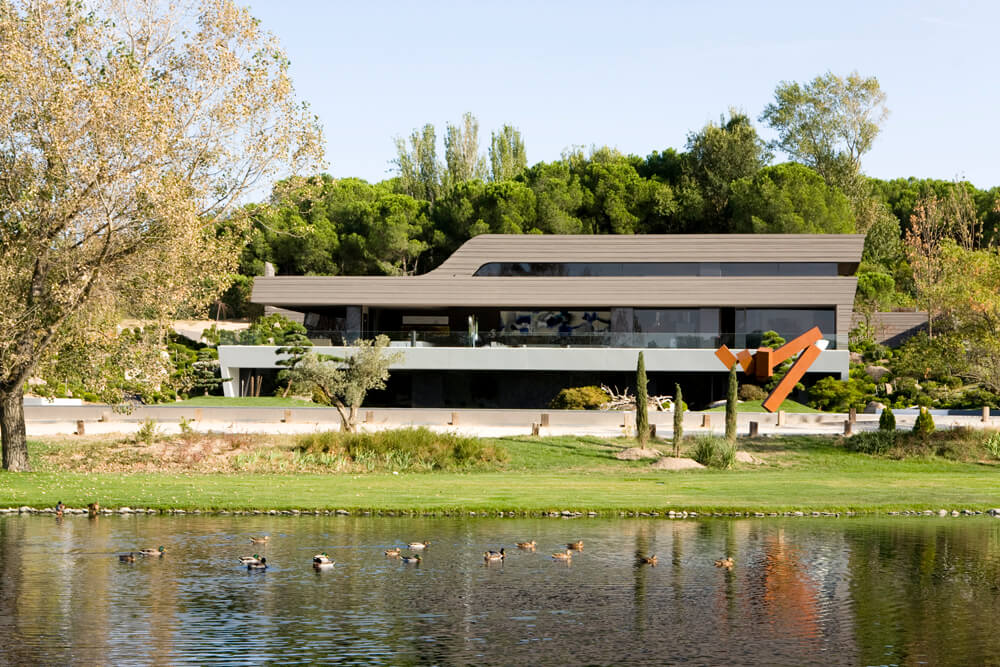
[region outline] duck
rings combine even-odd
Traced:
[[[715,560],[714,565],[721,568],[731,569],[734,565],[734,561],[732,557],[726,557]]]
[[[384,551],[384,555],[387,557],[397,558],[401,555],[401,551],[399,547],[394,547]]]
[[[400,557],[400,560],[404,563],[413,563],[418,564],[422,561],[420,555],[414,555],[412,556],[406,555]]]
[[[528,550],[534,550],[536,547],[536,542],[534,540],[526,542],[517,542],[516,545],[519,549]]]
[[[565,552],[556,552],[551,554],[551,558],[558,560],[572,560],[572,549],[566,549]]]
[[[265,557],[261,557],[257,563],[252,562],[247,564],[247,570],[266,570],[268,567]]]
[[[409,549],[414,550],[420,550],[424,549],[429,546],[430,542],[426,541],[424,542],[411,542],[407,545]]]
[[[156,549],[143,549],[139,551],[140,555],[151,557],[163,557],[165,550],[164,546],[160,546]]]
[[[239,560],[242,565],[248,565],[252,563],[260,563],[260,557],[257,553],[252,556],[240,556]]]
[[[583,540],[580,540],[572,542],[566,544],[568,550],[572,550],[581,551],[583,550]]]
[[[88,505],[88,516],[92,518],[96,517],[100,511],[100,506],[98,502],[93,502]]]
[[[58,517],[62,517],[65,509],[65,505],[61,501],[57,501],[55,508],[55,515]]]
[[[127,563],[135,562],[136,558],[135,559],[135,554],[131,552],[127,554],[120,554],[118,557],[119,561],[124,562],[129,562]]]
[[[317,569],[333,567],[335,562],[330,559],[326,553],[315,554],[312,561],[313,567]]]
[[[505,558],[505,550],[506,549],[502,548],[498,551],[490,550],[484,552],[484,561],[488,563],[495,561],[503,561]]]
[[[657,557],[654,553],[654,555],[646,556],[638,555],[637,558],[639,564],[647,564],[655,567],[657,563]]]
[[[254,544],[266,544],[270,537],[266,535],[261,537],[250,537],[250,542]]]

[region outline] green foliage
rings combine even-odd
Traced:
[[[209,348],[203,348],[198,351],[197,360],[191,365],[192,376],[191,389],[206,396],[217,391],[226,379],[221,377],[217,351]]]
[[[726,440],[731,443],[735,443],[737,435],[737,398],[738,386],[736,366],[738,365],[734,363],[729,372],[726,401],[726,423],[725,432]]]
[[[525,146],[520,131],[509,125],[504,125],[499,132],[492,133],[489,150],[490,176],[492,181],[506,181],[514,179],[523,172],[527,164]]]
[[[158,438],[161,435],[157,423],[155,419],[147,418],[141,422],[140,427],[136,433],[136,441],[144,443],[148,446],[152,445]]]
[[[686,407],[684,403],[681,386],[679,383],[675,383],[675,387],[673,409],[673,453],[675,457],[679,455],[679,446],[683,436],[683,415]]]
[[[761,401],[765,400],[769,393],[762,387],[752,384],[740,384],[738,390],[738,399],[741,401]]]
[[[178,423],[181,434],[186,436],[194,434],[194,430],[191,424],[191,420],[187,418],[182,416]]]
[[[725,469],[732,468],[735,463],[735,445],[730,441],[710,435],[696,436],[691,458],[704,466]]]
[[[891,408],[888,406],[883,409],[879,419],[879,430],[885,432],[895,432],[896,428],[896,420]]]
[[[995,459],[1000,459],[1000,432],[992,432],[987,438],[984,443],[984,446],[988,453]]]
[[[845,446],[851,451],[872,455],[883,455],[887,453],[895,446],[897,441],[896,432],[894,429],[890,430],[882,429],[880,423],[880,430],[876,431],[866,431],[858,433],[846,439]]]
[[[478,438],[461,436],[450,433],[435,433],[424,427],[376,432],[372,434],[357,433],[323,432],[303,435],[296,437],[296,448],[298,452],[311,455],[322,454],[345,457],[349,462],[369,472],[383,470],[406,471],[462,470],[497,464],[508,460],[508,455],[504,448]]]
[[[761,169],[756,175],[738,180],[732,184],[733,230],[745,233],[827,233],[838,234],[854,232],[854,217],[848,199],[838,188],[828,185],[819,174],[802,164],[786,163]]]
[[[935,425],[932,416],[926,408],[921,408],[920,412],[917,417],[914,424],[913,433],[917,435],[925,438],[931,435],[935,430]]]
[[[644,354],[640,351],[638,355],[636,375],[636,422],[637,438],[641,446],[645,446],[649,436],[647,377],[644,362]]]
[[[562,389],[549,403],[549,407],[553,409],[578,410],[597,410],[611,398],[600,386],[585,386],[580,387]]]
[[[809,405],[821,410],[831,412],[847,412],[850,408],[863,409],[873,396],[873,390],[874,386],[870,379],[866,381],[862,378],[851,376],[847,382],[831,377],[820,378],[809,390]]]

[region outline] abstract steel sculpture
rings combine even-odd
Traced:
[[[753,374],[758,381],[773,377],[775,367],[795,355],[800,354],[786,374],[763,402],[764,410],[774,413],[825,347],[819,327],[814,327],[805,333],[786,343],[776,350],[762,347],[752,353],[745,349],[734,355],[726,345],[722,345],[715,354],[729,370],[738,362],[746,374]]]

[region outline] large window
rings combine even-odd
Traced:
[[[481,266],[473,275],[483,277],[594,277],[717,276],[747,277],[752,276],[768,277],[791,276],[835,276],[839,274],[838,264],[834,262],[491,262]]]
[[[836,318],[834,309],[790,309],[749,308],[735,310],[736,346],[751,348],[759,347],[763,333],[774,330],[787,341],[805,332],[813,327],[818,326],[824,337],[832,342],[836,334]]]

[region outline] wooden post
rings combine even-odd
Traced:
[[[982,406],[982,415],[981,420],[984,424],[988,422],[990,417],[990,408],[987,406]]]
[[[194,419],[197,423],[198,422],[202,421],[203,416],[203,412],[201,408],[196,408],[194,411]]]
[[[292,412],[288,409],[283,410],[283,416],[281,421],[284,423],[292,423]]]
[[[849,410],[849,417],[848,415],[849,420],[852,424],[856,422],[857,412],[857,411],[856,407],[851,407]]]
[[[547,413],[542,413],[540,419],[540,425],[543,427],[549,427],[550,419],[550,415]]]
[[[449,424],[452,425],[458,425],[459,423],[459,413],[455,412],[451,412],[451,415]]]
[[[757,437],[759,434],[759,423],[756,421],[749,421],[749,437]]]
[[[852,435],[852,423],[850,419],[844,421],[844,435],[848,436]]]
[[[656,436],[656,424],[654,423],[649,425],[649,437],[651,438],[655,438]]]
[[[701,428],[711,428],[711,416],[708,414],[702,414],[702,421]]]
[[[99,420],[101,422],[109,422],[111,417],[110,413],[106,411],[102,411]]]
[[[81,436],[85,434],[85,428],[83,420],[76,420],[76,435]]]
[[[777,426],[786,426],[786,412],[780,409],[777,413]]]
[[[534,436],[538,436],[540,433],[540,425],[537,423],[532,423],[531,426],[531,435]]]
[[[374,420],[374,415],[373,411],[369,411],[371,410],[365,412],[365,423],[372,423]]]

